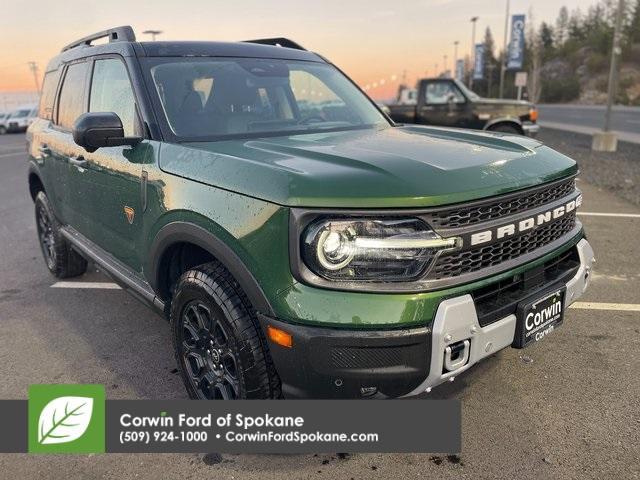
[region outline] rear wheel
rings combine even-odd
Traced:
[[[36,225],[39,241],[45,262],[50,272],[58,278],[68,278],[78,276],[84,273],[87,268],[87,262],[82,256],[72,249],[70,245],[61,234],[60,225],[53,213],[46,194],[41,191],[36,195],[35,202]]]
[[[281,396],[280,383],[272,363],[263,335],[248,299],[235,280],[223,266],[216,261],[189,270],[182,275],[176,285],[170,314],[174,351],[185,386],[191,398],[212,400],[277,398]]]
[[[7,132],[7,130],[5,126],[4,125],[0,125],[0,135],[6,134]]]

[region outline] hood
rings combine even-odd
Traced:
[[[267,138],[181,144],[163,144],[160,153],[160,166],[166,172],[282,205],[306,207],[363,208],[425,207],[459,202],[496,195],[535,185],[573,174],[578,170],[574,161],[530,138],[470,131],[413,126],[331,132]]]

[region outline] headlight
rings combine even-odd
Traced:
[[[439,250],[455,247],[460,241],[456,238],[443,238],[438,235],[425,223],[418,219],[405,218],[387,219],[323,219],[310,224],[304,232],[301,242],[302,258],[306,266],[314,273],[328,280],[339,281],[396,282],[414,280],[424,272]]]

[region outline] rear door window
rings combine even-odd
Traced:
[[[82,114],[86,112],[85,93],[85,88],[89,63],[84,62],[70,65],[66,72],[59,97],[57,119],[57,124],[67,130],[71,130],[76,119]]]

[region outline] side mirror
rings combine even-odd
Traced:
[[[122,122],[116,113],[112,112],[91,112],[80,115],[74,124],[73,131],[73,138],[76,144],[82,147],[88,152],[93,152],[102,147],[130,145],[128,146],[134,146],[142,141],[142,137],[125,137]]]

